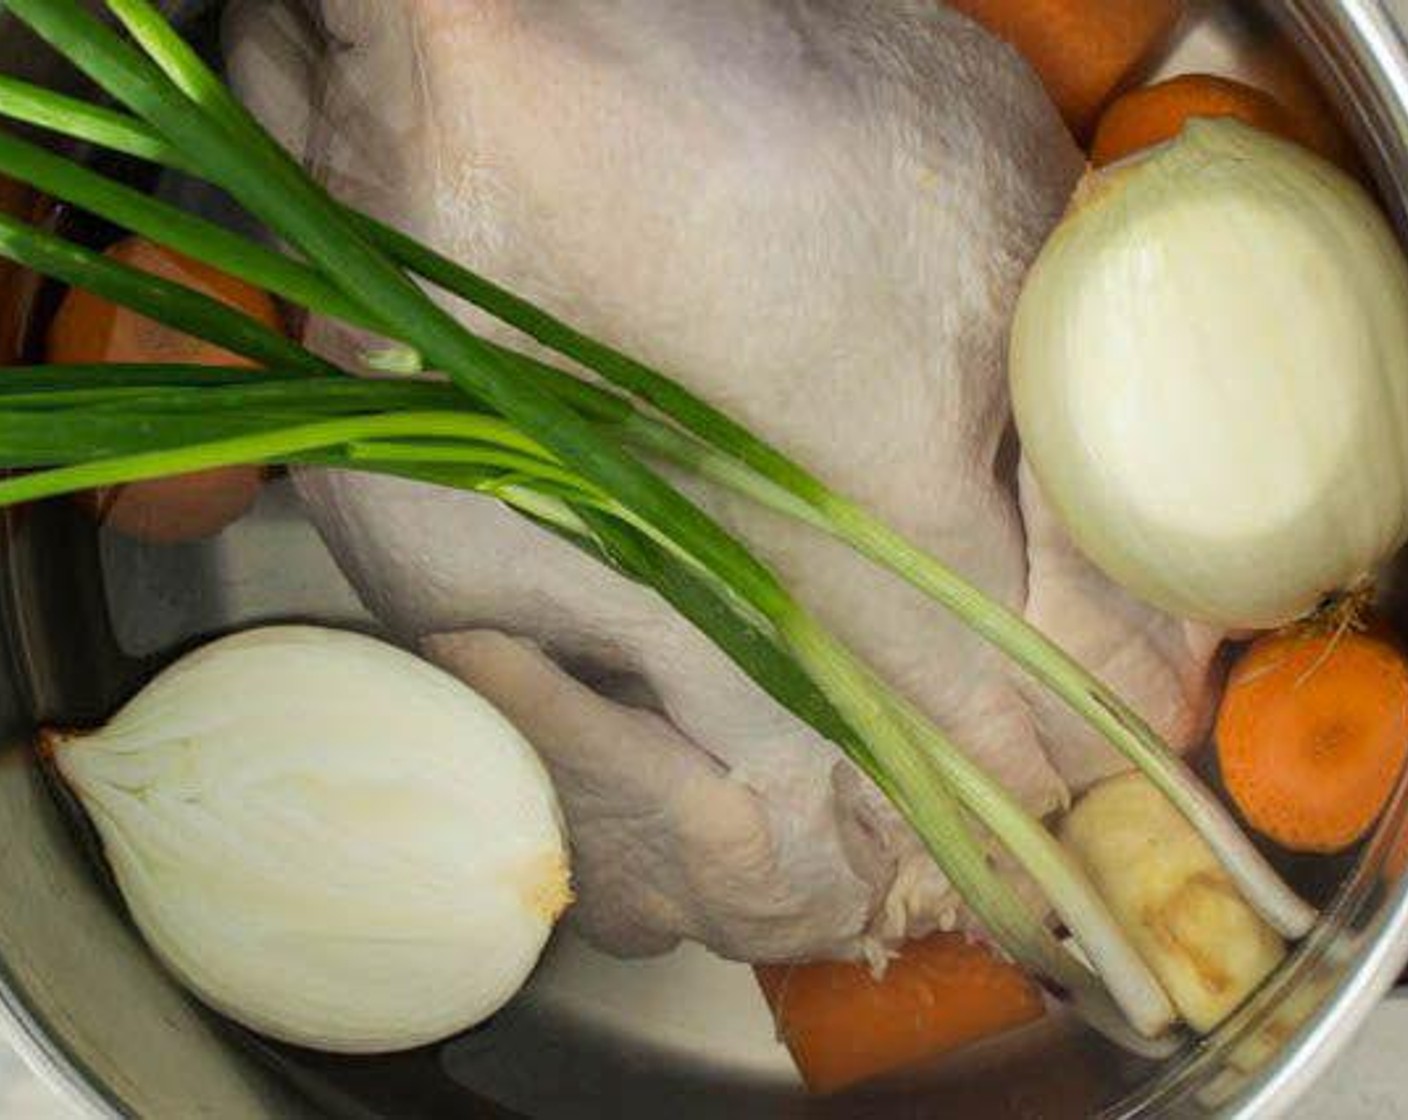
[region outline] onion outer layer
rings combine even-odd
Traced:
[[[1327,596],[1362,582],[1408,538],[1408,268],[1392,229],[1360,185],[1317,156],[1237,122],[1191,121],[1179,138],[1130,162],[1092,175],[1033,268],[1019,302],[1012,338],[1011,377],[1016,421],[1031,468],[1079,547],[1117,583],[1174,615],[1231,628],[1271,628],[1304,616]]]
[[[495,709],[457,680],[399,649],[360,635],[302,625],[257,629],[214,642],[170,666],[96,733],[47,738],[55,766],[89,813],[133,918],[156,954],[183,983],[209,1005],[261,1034],[301,1046],[346,1053],[388,1052],[428,1044],[477,1024],[502,1006],[525,983],[570,895],[564,830],[552,785],[529,745]]]

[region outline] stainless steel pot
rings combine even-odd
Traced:
[[[40,1072],[96,1116],[248,1118],[322,1116],[411,1118],[474,1115],[732,1117],[1003,1117],[1270,1116],[1278,1113],[1322,1073],[1408,962],[1408,782],[1372,842],[1328,884],[1325,926],[1262,993],[1214,1038],[1164,1064],[1134,1062],[1060,1022],[974,1051],[928,1074],[841,1101],[809,1101],[797,1088],[746,971],[687,950],[656,962],[623,966],[564,937],[512,1011],[445,1046],[395,1058],[348,1061],[273,1048],[224,1024],[190,1002],[151,961],[87,850],[84,837],[24,746],[37,719],[97,717],[183,641],[233,626],[292,615],[371,624],[286,495],[275,487],[254,517],[210,545],[156,551],[102,535],[64,505],[32,509],[6,521],[0,549],[0,837],[0,1023]],[[1235,69],[1242,47],[1272,18],[1299,43],[1357,134],[1389,210],[1408,231],[1408,0],[1207,0],[1170,69]],[[0,14],[0,69],[49,69],[52,64]],[[198,15],[203,3],[168,4]]]

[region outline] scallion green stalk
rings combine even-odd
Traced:
[[[313,377],[335,376],[339,370],[271,329],[219,301],[171,281],[143,272],[71,243],[49,235],[16,218],[0,213],[0,255],[52,278],[119,300],[154,319],[187,323],[190,331],[223,347],[265,363]]]
[[[252,430],[201,443],[192,434],[200,424],[219,427],[206,421],[177,417],[186,430],[173,438],[174,445],[150,451],[109,452],[106,458],[0,479],[0,507],[103,487],[249,463],[279,463],[294,454],[369,440],[407,438],[449,438],[523,454],[526,458],[549,461],[541,446],[501,419],[465,412],[400,412],[386,415],[343,417],[274,429],[265,421],[254,421]],[[76,420],[61,426],[29,413],[0,414],[0,452],[8,462],[18,458],[26,442],[26,426],[36,440],[49,441],[56,459],[79,442],[92,447],[94,435],[77,429]],[[127,441],[129,446],[161,441],[156,417],[148,431],[134,431],[130,416],[109,418],[111,441]]]
[[[89,211],[127,229],[320,314],[375,330],[379,323],[313,269],[257,242],[122,184],[0,130],[0,165],[9,175],[31,184],[43,193]]]
[[[52,377],[31,378],[25,368],[7,367],[0,379],[0,411],[55,411],[83,407],[88,414],[107,412],[218,413],[248,409],[252,411],[305,409],[316,415],[408,409],[423,410],[470,409],[472,404],[452,386],[425,381],[392,382],[349,378],[336,380],[296,377],[237,367],[192,367],[212,372],[222,369],[224,377],[204,376],[192,383],[186,367],[149,366],[77,367],[57,365],[38,368],[52,372]]]
[[[1286,885],[1226,810],[1149,725],[1128,703],[1036,628],[851,501],[828,491],[816,498],[765,475],[738,458],[697,442],[686,442],[646,417],[625,420],[624,438],[635,445],[832,536],[896,574],[939,603],[1046,686],[1152,780],[1212,847],[1250,904],[1276,929],[1290,938],[1303,937],[1315,924],[1317,913]]]
[[[198,176],[200,170],[191,162],[186,160],[154,130],[128,114],[47,89],[8,75],[0,74],[0,115],[42,129],[59,133],[82,141]]]
[[[904,786],[895,780],[893,765],[876,759],[864,739],[855,733],[819,689],[778,649],[774,635],[758,628],[750,618],[738,615],[729,596],[666,548],[593,510],[582,515],[610,558],[627,573],[653,587],[737,663],[766,692],[841,747],[893,802],[932,847],[935,834],[920,810],[906,803]],[[1119,949],[1105,954],[1097,943],[1095,956],[1108,966],[1101,977],[1121,992],[1113,1003],[1084,966],[1061,948],[1045,929],[1030,931],[1015,954],[1024,965],[1061,987],[1093,1026],[1127,1048],[1150,1057],[1167,1056],[1176,1042],[1162,1033],[1173,1019],[1173,1010],[1139,958],[1122,941],[1121,932],[1078,867],[1066,865],[1067,881],[1056,885],[1032,859],[1033,847],[1017,828],[1003,828],[1005,846],[1042,884],[1079,893],[1077,905],[1092,924],[1106,923],[1105,932]],[[873,693],[916,730],[924,729],[914,742],[929,749],[909,757],[904,764],[918,766],[960,753],[941,733],[877,681]],[[949,782],[943,773],[939,789],[931,791],[934,803],[959,801],[981,818],[986,818],[984,799],[1005,797],[982,772],[968,763],[969,782]],[[966,833],[946,841],[962,845],[961,863],[967,874],[991,877],[985,854]],[[1030,920],[1025,906],[1005,884],[1001,906],[1009,921],[1026,927]],[[1004,802],[1051,846],[1055,840],[1009,799]],[[961,879],[954,884],[967,895]],[[1004,927],[989,926],[997,935]]]
[[[48,390],[110,389],[121,390],[132,388],[151,389],[171,387],[246,387],[271,383],[294,383],[305,386],[308,382],[300,373],[276,368],[247,368],[181,363],[62,363],[24,366],[5,366],[0,381],[0,408],[11,394],[26,394]]]

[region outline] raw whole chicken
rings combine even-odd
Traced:
[[[1216,640],[1123,597],[1074,552],[1029,486],[1019,495],[1004,376],[1004,338],[1020,279],[1082,172],[1082,159],[1035,79],[1012,51],[930,0],[307,0],[241,0],[226,25],[231,73],[249,104],[339,196],[409,231],[598,337],[644,359],[722,406],[1072,647],[1182,744],[1201,734]],[[300,483],[312,515],[340,563],[380,619],[497,703],[542,751],[561,793],[573,837],[580,929],[619,955],[656,954],[689,937],[742,961],[881,954],[898,940],[962,921],[961,905],[912,832],[838,751],[773,703],[661,600],[487,499],[369,475],[307,472]],[[777,567],[804,600],[1031,808],[1046,813],[1119,761],[934,604],[829,540],[730,498],[691,491]],[[349,362],[365,342],[338,325],[313,321],[309,344]],[[518,345],[524,341],[467,308],[456,308],[475,327]]]

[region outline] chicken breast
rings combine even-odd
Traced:
[[[1083,163],[1036,80],[1010,50],[930,0],[740,0],[711,11],[687,0],[306,0],[301,24],[274,0],[243,0],[229,16],[230,69],[246,99],[341,197],[413,233],[604,341],[636,354],[726,409],[1018,610],[1029,602],[1027,544],[1017,503],[1003,366],[1008,321],[1023,272],[1063,208]],[[300,481],[311,512],[339,561],[380,618],[493,699],[526,730],[551,765],[569,818],[582,893],[575,921],[602,947],[625,954],[662,951],[684,936],[746,961],[870,953],[961,919],[957,901],[910,829],[834,749],[770,700],[661,600],[487,499],[369,475],[310,471]],[[1113,764],[1079,736],[1046,750],[1021,684],[1000,657],[914,591],[827,539],[731,498],[691,488],[696,497],[780,571],[801,598],[1035,812],[1051,811],[1069,797],[1054,756],[1082,781]],[[1148,657],[1121,662],[1163,697],[1207,669],[1200,647],[1145,636],[1150,614],[1133,602],[1101,631],[1100,647],[1147,643]],[[1078,634],[1104,611],[1103,593],[1036,560],[1032,572],[1054,571],[1042,610]],[[336,324],[313,321],[306,336],[320,350],[350,362],[362,342]],[[1189,688],[1153,714],[1191,727]],[[461,306],[466,323],[517,346],[525,340]]]

